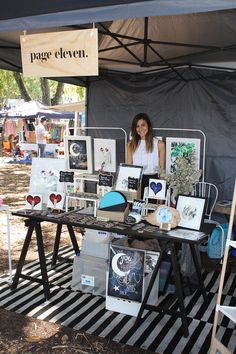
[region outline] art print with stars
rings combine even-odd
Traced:
[[[142,250],[134,249],[121,246],[113,245],[110,246],[109,276],[108,281],[108,295],[133,301],[142,302],[143,292],[144,269],[145,259],[145,252]]]

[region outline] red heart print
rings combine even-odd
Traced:
[[[33,204],[35,206],[40,203],[41,199],[39,196],[35,196],[33,197],[32,195],[28,195],[26,199],[29,204],[31,205]]]
[[[53,204],[58,203],[62,200],[62,196],[59,194],[55,195],[55,193],[51,193],[53,194],[50,194],[50,200]]]

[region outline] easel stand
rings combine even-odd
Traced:
[[[231,237],[234,219],[235,214],[236,202],[236,183],[235,181],[234,191],[231,210],[230,217],[229,225],[226,244],[221,274],[218,294],[217,299],[216,308],[213,326],[211,343],[210,354],[214,354],[219,352],[222,354],[231,354],[227,347],[216,338],[217,325],[219,316],[219,311],[225,316],[231,320],[232,322],[236,323],[236,306],[227,306],[221,305],[221,300],[224,283],[225,275],[230,247],[236,248],[236,241],[231,240]]]

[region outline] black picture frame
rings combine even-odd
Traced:
[[[177,209],[180,215],[180,222],[178,226],[180,228],[198,231],[201,231],[203,226],[206,206],[206,198],[193,196],[189,195],[180,194],[177,196],[176,207],[176,211]]]

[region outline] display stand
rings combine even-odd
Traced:
[[[221,305],[222,290],[223,290],[225,275],[228,258],[229,252],[230,247],[236,248],[236,241],[231,240],[232,229],[235,215],[236,203],[236,183],[235,181],[234,191],[231,209],[227,239],[225,249],[221,274],[220,281],[219,289],[217,299],[215,314],[213,326],[211,343],[210,354],[214,354],[219,352],[222,354],[231,354],[227,347],[216,338],[217,325],[218,321],[219,313],[220,312],[229,319],[236,324],[236,306],[227,306]]]
[[[11,252],[11,248],[10,231],[10,220],[9,215],[10,217],[9,206],[4,204],[0,206],[0,211],[5,211],[6,215],[7,228],[8,246],[8,255],[9,273],[9,282],[12,283],[12,265]]]

